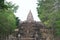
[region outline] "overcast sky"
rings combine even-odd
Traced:
[[[18,12],[14,14],[18,17],[20,17],[18,18],[22,20],[22,21],[26,20],[28,14],[31,9],[34,19],[34,20],[39,21],[39,19],[37,15],[38,15],[37,12],[36,8],[37,6],[36,2],[37,4],[37,0],[6,0],[8,1],[12,1],[12,3],[16,3],[19,7],[17,11]]]

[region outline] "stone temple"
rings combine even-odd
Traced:
[[[18,34],[20,34],[20,40],[50,40],[50,39],[53,39],[50,36],[52,36],[52,34],[48,34],[50,33],[48,30],[41,22],[37,21],[34,20],[31,10],[29,11],[29,14],[28,13],[27,20],[19,23],[20,25],[19,25],[19,31],[18,31]],[[49,37],[48,37],[49,36]]]
[[[29,13],[27,17],[27,20],[19,23],[18,29],[19,30],[12,35],[16,35],[13,37],[16,37],[16,40],[52,40],[53,36],[53,34],[51,30],[52,29],[47,29],[44,24],[41,23],[43,22],[35,21],[34,19],[31,11],[29,11]]]

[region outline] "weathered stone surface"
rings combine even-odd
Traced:
[[[21,36],[20,35],[21,39],[22,40],[34,40],[32,39],[37,40],[52,40],[53,34],[52,36],[51,30],[47,29],[44,25],[43,23],[42,25],[42,23],[38,21],[34,21],[33,16],[31,12],[32,11],[30,11],[27,17],[27,20],[21,23],[20,22],[19,29],[19,33]]]
[[[43,23],[38,21],[34,21],[33,16],[31,12],[32,11],[30,11],[27,17],[27,20],[20,23],[18,28],[18,32],[15,33],[16,38],[22,40],[53,40],[53,34],[52,31],[54,30],[48,29],[47,29]]]

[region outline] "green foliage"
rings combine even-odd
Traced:
[[[9,34],[13,32],[13,31],[16,27],[16,19],[13,13],[9,12],[9,13],[5,11],[6,12],[1,11],[3,12],[0,12],[0,34],[3,34],[1,35],[5,34]]]
[[[3,10],[0,10],[0,35],[5,35],[3,34],[7,35],[11,34],[14,30],[16,27],[16,18],[14,14],[15,11],[16,13],[16,11],[18,7],[19,6],[15,6],[17,5],[10,3],[12,2],[7,2],[3,5],[6,6],[1,9]]]
[[[0,9],[2,9],[4,5],[4,0],[0,0]]]
[[[16,17],[16,26],[20,25],[19,24],[19,20],[20,21],[18,17]]]
[[[37,9],[38,13],[38,16],[41,20],[48,28],[53,27],[54,28],[56,32],[54,33],[59,36],[60,36],[60,10],[59,12],[60,9],[59,4],[60,6],[60,1],[58,0],[44,0],[46,1],[42,0],[41,1],[39,0],[38,1],[38,5]]]
[[[18,8],[18,6],[14,4],[11,3],[13,2],[5,2],[6,7],[5,8],[5,9],[10,10],[14,12],[16,12],[16,11]]]

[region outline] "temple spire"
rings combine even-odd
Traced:
[[[27,17],[27,21],[31,22],[35,20],[34,19],[31,11],[30,9],[28,16]]]

